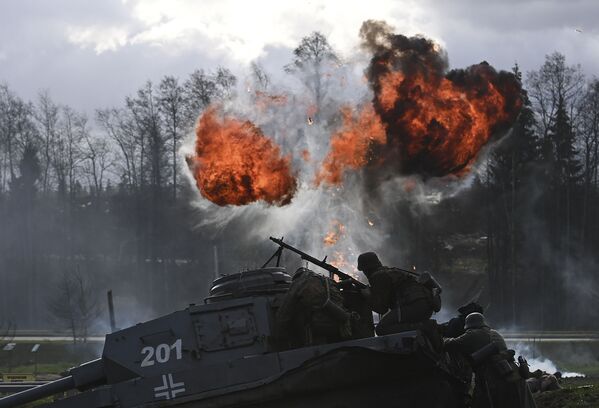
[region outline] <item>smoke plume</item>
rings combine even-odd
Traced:
[[[519,83],[512,74],[497,72],[485,62],[465,69],[449,71],[446,55],[437,44],[426,38],[397,35],[384,23],[367,21],[360,31],[362,54],[352,59],[356,63],[334,64],[334,73],[327,73],[327,96],[315,114],[311,90],[286,84],[254,90],[251,83],[226,107],[210,108],[201,115],[194,138],[187,147],[190,180],[197,186],[200,196],[195,204],[201,215],[201,225],[210,225],[221,231],[228,227],[249,238],[252,244],[269,236],[280,236],[321,258],[327,250],[330,260],[351,272],[358,253],[368,250],[387,250],[391,256],[382,256],[384,262],[401,253],[392,242],[402,231],[393,230],[388,222],[398,201],[406,198],[422,209],[459,190],[489,143],[507,129],[516,117],[521,104]]]

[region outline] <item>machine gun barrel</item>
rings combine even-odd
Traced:
[[[0,408],[11,408],[15,407],[60,393],[75,389],[83,390],[98,385],[105,383],[106,379],[104,373],[102,359],[97,359],[71,369],[68,376],[55,381],[50,382],[0,399]]]
[[[357,287],[362,289],[368,286],[349,275],[341,271],[336,267],[326,262],[326,256],[323,260],[319,260],[308,254],[286,243],[281,239],[270,237],[270,240],[274,242],[283,248],[287,249],[300,255],[302,259],[307,261],[328,271],[330,274],[338,276],[342,281],[350,281]]]

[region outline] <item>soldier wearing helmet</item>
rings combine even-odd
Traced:
[[[529,407],[536,406],[524,379],[520,376],[520,371],[514,360],[514,351],[508,350],[502,335],[489,327],[482,313],[475,312],[467,315],[465,321],[465,333],[458,337],[444,340],[444,348],[449,352],[458,353],[471,363],[475,376],[475,386],[472,407],[510,408]]]
[[[373,252],[365,252],[358,257],[358,269],[364,273],[371,287],[364,293],[368,300],[373,311],[384,315],[377,326],[376,330],[377,334],[382,335],[393,333],[401,330],[400,324],[407,323],[419,323],[430,319],[434,309],[431,289],[419,282],[415,276],[397,268],[383,266],[377,255]]]
[[[352,314],[343,307],[343,297],[333,280],[323,275],[314,272],[306,268],[298,268],[292,279],[292,283],[279,308],[276,315],[276,329],[280,341],[290,347],[323,344],[341,341],[350,338],[352,334],[351,327]]]
[[[476,312],[483,314],[483,307],[475,302],[471,302],[466,305],[457,308],[459,315],[440,325],[441,331],[444,337],[453,338],[458,337],[465,333],[465,321],[466,317],[471,313]]]

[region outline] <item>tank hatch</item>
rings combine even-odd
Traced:
[[[212,303],[224,300],[254,296],[273,295],[286,292],[291,284],[291,276],[287,274],[284,267],[266,267],[258,269],[245,271],[233,274],[221,276],[214,281],[209,292],[209,297],[206,298],[206,303]]]

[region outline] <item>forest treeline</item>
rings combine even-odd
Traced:
[[[215,245],[221,255],[221,271],[234,264],[235,239],[215,238],[193,228],[190,184],[182,177],[178,151],[183,137],[192,131],[198,114],[212,102],[233,98],[239,81],[227,68],[219,68],[211,72],[199,69],[182,79],[167,75],[155,83],[149,81],[117,107],[98,109],[91,117],[59,103],[43,90],[34,101],[24,101],[8,83],[0,86],[0,319],[17,321],[20,328],[55,327],[48,316],[65,306],[56,301],[69,291],[69,275],[86,277],[85,293],[89,293],[88,284],[95,288],[101,304],[105,289],[114,289],[122,324],[128,324],[128,310],[147,310],[147,316],[134,313],[132,318],[151,317],[202,299],[215,269]],[[596,272],[599,254],[599,80],[585,77],[580,66],[570,65],[563,54],[549,54],[541,67],[523,75],[515,66],[514,72],[522,82],[524,106],[515,125],[486,158],[470,188],[421,215],[411,226],[417,238],[412,246],[413,257],[422,264],[430,263],[443,275],[443,248],[453,235],[484,237],[484,272],[487,277],[486,291],[494,320],[504,325],[519,324],[545,329],[595,328],[598,299]],[[318,105],[326,103],[327,94],[318,70],[319,58],[338,59],[322,34],[314,33],[302,40],[286,70],[301,80]],[[253,64],[251,76],[262,88],[268,88],[269,78],[259,66]]]

